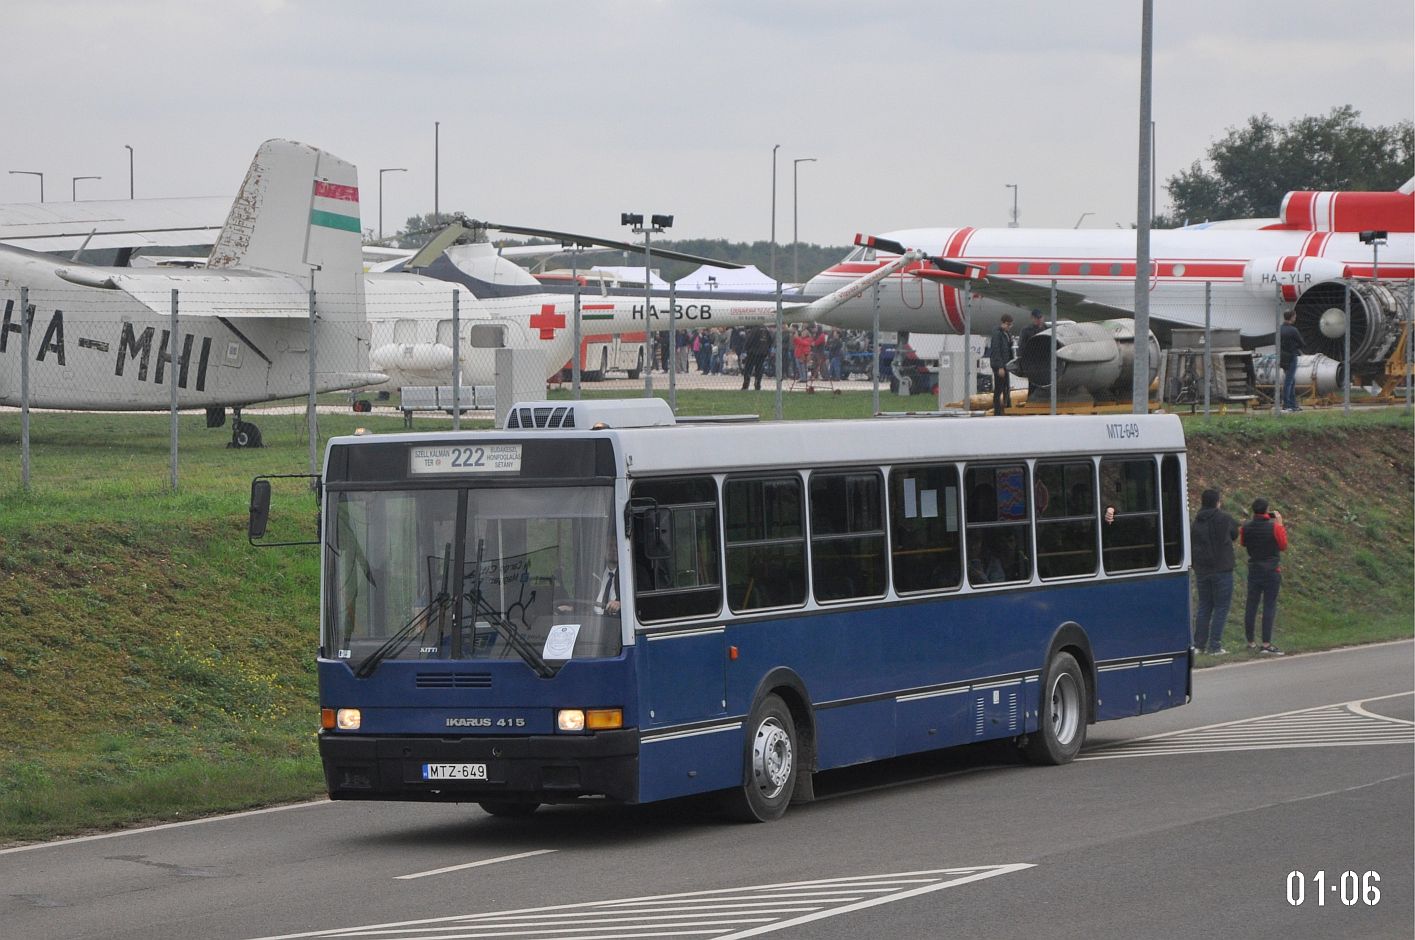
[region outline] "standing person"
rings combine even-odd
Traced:
[[[799,327],[795,333],[792,340],[793,357],[796,365],[796,378],[800,381],[809,381],[810,375],[809,369],[812,340],[804,327]]]
[[[759,325],[752,328],[745,342],[745,358],[742,370],[742,390],[747,390],[750,382],[755,380],[755,390],[760,390],[765,361],[772,348],[771,334],[765,326]]]
[[[1286,310],[1283,315],[1283,323],[1279,332],[1280,357],[1279,361],[1282,372],[1282,390],[1281,407],[1283,411],[1294,412],[1302,410],[1296,403],[1295,388],[1298,356],[1305,350],[1302,337],[1295,325],[1295,310]]]
[[[1222,646],[1222,636],[1233,593],[1234,543],[1238,536],[1238,527],[1234,518],[1222,510],[1221,492],[1211,487],[1201,494],[1201,508],[1193,520],[1191,528],[1192,567],[1195,577],[1198,602],[1194,627],[1194,646],[1199,651],[1214,655],[1223,655],[1227,652]]]
[[[1239,541],[1248,551],[1248,576],[1244,626],[1249,650],[1255,649],[1255,617],[1260,599],[1263,605],[1261,654],[1283,655],[1282,651],[1271,643],[1278,595],[1281,584],[1280,553],[1288,548],[1287,536],[1281,514],[1275,511],[1269,512],[1268,500],[1260,497],[1254,500],[1251,507],[1253,517],[1240,528]]]
[[[1030,313],[1031,322],[1021,330],[1019,338],[1018,349],[1019,356],[1027,354],[1027,344],[1035,336],[1044,331],[1048,327],[1040,309],[1033,308]],[[1038,392],[1046,392],[1050,387],[1049,367],[1045,378],[1029,379],[1029,402],[1033,400],[1032,395]],[[1047,358],[1050,362],[1050,353],[1048,349]]]
[[[659,370],[665,373],[669,372],[669,358],[671,351],[669,344],[669,334],[667,330],[657,332],[656,339],[656,348]]]
[[[1011,314],[1003,313],[999,325],[992,336],[989,348],[989,360],[993,375],[993,406],[995,415],[1003,415],[1005,407],[1011,407],[1010,385],[1007,364],[1012,357],[1012,347],[1010,331],[1013,323]]]

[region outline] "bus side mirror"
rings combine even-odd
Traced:
[[[253,543],[265,535],[267,525],[269,517],[271,494],[271,485],[268,479],[258,478],[252,481],[248,525],[248,539]]]

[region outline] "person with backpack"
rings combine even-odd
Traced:
[[[1197,606],[1193,632],[1194,646],[1199,652],[1214,655],[1224,655],[1228,652],[1222,646],[1222,635],[1232,600],[1235,560],[1234,543],[1239,533],[1235,519],[1221,509],[1221,492],[1215,488],[1208,488],[1201,495],[1201,508],[1191,524],[1191,565],[1195,579]]]
[[[1254,500],[1251,507],[1252,517],[1240,529],[1240,542],[1247,549],[1249,562],[1244,626],[1249,650],[1255,649],[1255,619],[1259,601],[1263,604],[1261,654],[1278,656],[1285,654],[1271,643],[1278,595],[1281,584],[1280,553],[1288,548],[1287,535],[1281,514],[1275,510],[1270,513],[1268,500],[1260,497]]]

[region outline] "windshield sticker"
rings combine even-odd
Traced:
[[[575,644],[581,625],[576,624],[557,624],[552,626],[547,637],[542,654],[543,658],[548,660],[557,659],[572,659]]]

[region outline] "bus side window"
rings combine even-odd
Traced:
[[[1179,567],[1183,561],[1183,534],[1184,518],[1182,504],[1183,497],[1179,459],[1175,454],[1169,454],[1162,457],[1161,468],[1164,556],[1166,566]]]
[[[1137,458],[1116,458],[1101,460],[1101,505],[1116,508],[1114,523],[1103,526],[1102,539],[1104,568],[1108,572],[1151,570],[1159,565],[1159,518],[1155,458],[1146,456]]]
[[[730,477],[724,485],[727,585],[727,600],[731,611],[740,612],[772,607],[795,606],[804,603],[806,593],[804,512],[801,482],[798,476]]]
[[[953,588],[960,584],[962,572],[958,474],[954,466],[895,468],[890,474],[891,556],[895,591],[902,593]]]
[[[817,601],[824,601],[883,596],[887,586],[883,513],[883,489],[880,472],[871,471],[813,472],[810,479],[811,549],[814,594]]]
[[[1097,514],[1095,507],[1093,466],[1089,460],[1062,463],[1038,463],[1036,467],[1036,530],[1038,574],[1043,579],[1049,579],[1094,574],[1098,565],[1096,536]]]
[[[720,559],[717,535],[717,500],[716,483],[712,477],[638,481],[632,491],[633,498],[653,500],[659,509],[669,511],[669,540],[671,551],[668,558],[650,558],[642,538],[636,539],[633,548],[635,599],[638,618],[644,622],[715,615],[721,610]]]
[[[1024,463],[992,466],[969,465],[965,470],[964,487],[967,492],[966,542],[969,583],[973,586],[991,583],[1025,581],[1031,579],[1029,493],[1027,468]]]

